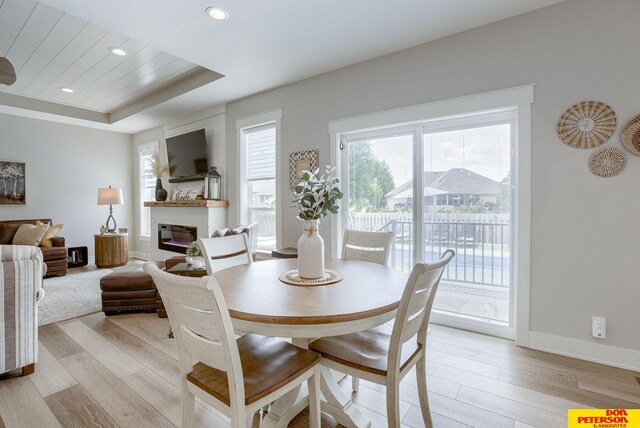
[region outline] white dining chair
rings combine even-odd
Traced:
[[[358,260],[387,265],[389,257],[391,245],[393,240],[393,232],[369,232],[345,229],[343,237],[342,255],[342,259],[347,260]],[[357,392],[359,388],[359,379],[356,377],[352,377],[352,391]]]
[[[442,273],[455,254],[453,250],[447,250],[439,261],[432,263],[419,263],[415,265],[406,284],[393,327],[383,326],[362,332],[319,339],[309,344],[309,349],[319,352],[322,356],[322,365],[340,372],[386,386],[388,427],[400,427],[399,396],[399,383],[414,365],[417,369],[417,382],[420,405],[425,426],[432,427],[428,401],[426,374],[426,343],[428,324],[433,303]]]
[[[253,258],[251,253],[251,249],[246,233],[213,238],[201,238],[197,241],[204,259],[207,272],[209,276],[218,271],[243,264],[253,263]]]
[[[393,240],[393,232],[369,232],[346,229],[343,236],[342,259],[347,260],[355,260],[366,261],[386,265],[388,262],[392,240]]]
[[[184,277],[163,272],[154,263],[145,263],[144,270],[152,277],[163,300],[178,346],[183,409],[182,428],[193,427],[194,398],[197,397],[229,417],[233,428],[246,425],[246,415],[250,415],[304,383],[308,382],[309,398],[310,426],[320,428],[319,375],[318,364],[321,358],[317,353],[297,347],[279,339],[252,334],[248,334],[236,339],[231,320],[222,292],[215,277],[208,276],[200,278]]]

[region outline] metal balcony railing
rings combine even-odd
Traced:
[[[456,250],[456,255],[443,274],[443,279],[449,281],[505,287],[510,287],[510,264],[511,258],[510,223],[478,223],[467,222],[463,223],[424,221],[424,260],[428,261],[439,259],[442,253],[450,248]],[[391,266],[409,273],[413,265],[415,251],[414,232],[414,222],[391,220],[377,230],[391,231],[395,234],[390,257]]]

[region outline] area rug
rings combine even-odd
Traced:
[[[109,268],[67,274],[63,277],[44,278],[44,285],[45,295],[38,308],[39,324],[41,326],[101,311],[101,303],[99,282],[101,277],[112,272]]]

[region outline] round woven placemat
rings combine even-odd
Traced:
[[[627,163],[627,156],[622,150],[614,147],[606,147],[595,152],[590,158],[589,163],[589,167],[593,174],[602,177],[610,177],[618,175],[625,167]]]
[[[632,153],[636,155],[640,155],[640,115],[637,115],[628,122],[624,128],[621,135],[622,144]]]
[[[615,113],[611,107],[607,104],[599,101],[585,101],[573,105],[562,114],[557,123],[556,130],[558,136],[562,142],[572,147],[582,149],[589,149],[597,147],[608,141],[611,136],[614,132],[617,126],[617,118]]]
[[[327,285],[339,282],[339,281],[343,280],[343,275],[338,272],[331,270],[326,270],[321,278],[309,279],[300,277],[297,269],[282,273],[279,276],[279,280],[286,284],[304,286],[312,286]]]

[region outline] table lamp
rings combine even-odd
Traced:
[[[107,231],[111,233],[115,232],[116,228],[116,222],[112,214],[112,205],[124,205],[123,197],[123,193],[121,188],[113,188],[110,186],[107,188],[99,188],[98,190],[97,205],[109,205],[109,215],[106,223]],[[113,227],[108,226],[110,221],[113,221]]]

